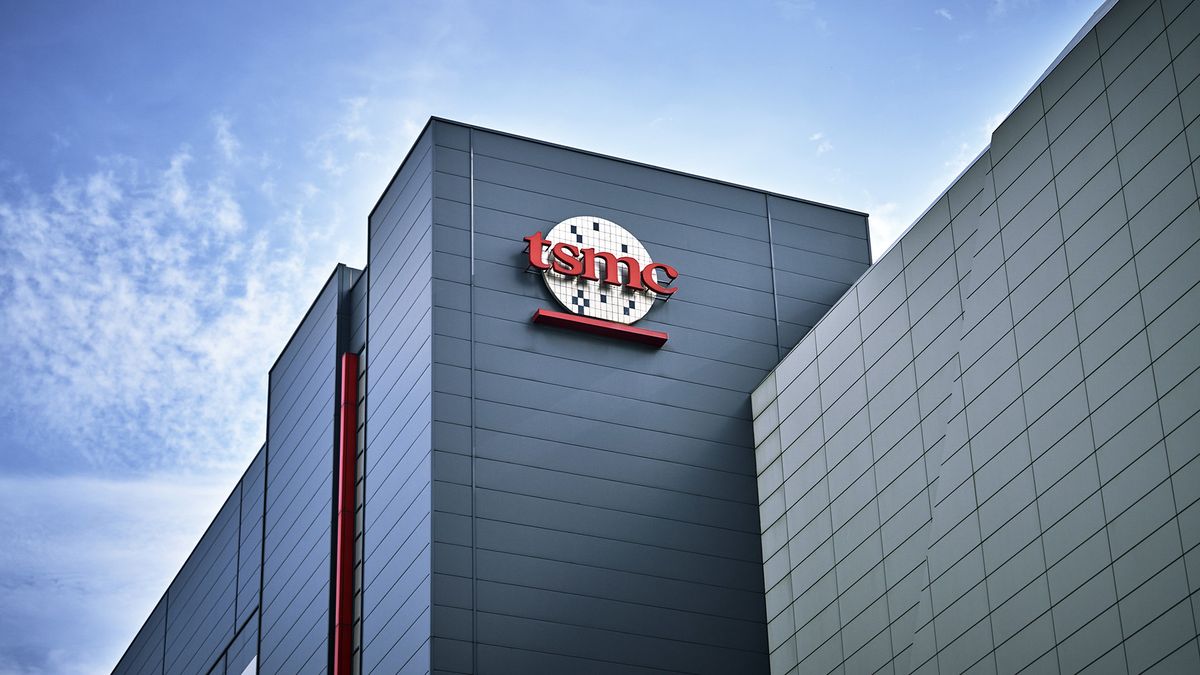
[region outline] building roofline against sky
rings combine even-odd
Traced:
[[[1118,0],[1107,0],[1104,5],[1097,9],[1090,18],[1039,77],[1035,82],[1010,109],[1005,115],[1004,120],[1009,117],[1045,79],[1066,56],[1108,12],[1116,4]],[[990,150],[990,142],[963,167],[958,174],[948,181],[946,186],[912,222],[908,225],[884,251],[879,254],[879,260],[889,253],[912,227],[929,213],[929,212],[982,156]]]
[[[157,601],[144,621],[133,634],[126,648],[126,652],[154,617],[154,613],[167,597],[169,590],[176,582],[205,539],[216,524],[217,517],[229,502],[237,490],[241,489],[243,483],[259,454],[265,451],[266,441],[262,444],[233,485],[225,494],[210,521],[162,590]],[[124,657],[124,652],[118,659],[117,666]],[[239,507],[239,520],[241,515]]]
[[[673,169],[552,142],[463,122],[435,115],[430,118],[417,136],[418,140],[428,129],[433,122],[437,121],[475,130],[604,159],[707,182],[812,205],[860,216],[869,217],[868,213],[798,197]],[[412,151],[416,144],[416,140],[395,172],[368,215],[368,219],[372,216],[403,166],[411,156]]]
[[[1015,111],[1069,53],[1116,4],[1118,0],[1107,0],[1089,19],[1020,99],[1012,107],[1005,115],[1005,120]],[[879,260],[891,252],[893,248],[899,245],[904,236],[934,208],[960,180],[990,148],[990,142],[962,168],[956,176],[949,180],[945,187],[927,206],[895,239],[877,258],[872,258],[872,266]],[[830,313],[826,312],[809,331],[810,335],[825,319]],[[844,294],[834,305],[834,307],[845,298]],[[779,360],[783,362],[792,349]],[[772,372],[763,378],[764,383],[773,373]],[[799,346],[799,342],[793,349]]]

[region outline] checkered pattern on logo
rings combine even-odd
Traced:
[[[585,279],[581,276],[569,276],[558,273],[552,268],[543,272],[543,276],[550,291],[561,304],[573,313],[594,318],[629,324],[641,319],[652,307],[656,294],[649,290],[637,291],[628,288]],[[619,257],[629,256],[637,260],[643,270],[652,260],[646,250],[634,236],[617,224],[602,218],[590,216],[576,216],[562,221],[549,231],[545,238],[552,243],[566,242],[582,248],[593,248],[598,252],[607,252]],[[624,265],[618,267],[623,279],[627,279]],[[552,262],[553,255],[547,250],[545,254],[547,262]],[[604,278],[603,261],[598,277]]]

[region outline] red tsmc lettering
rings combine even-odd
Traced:
[[[649,290],[661,295],[671,295],[678,289],[659,282],[655,272],[661,270],[669,283],[678,277],[678,271],[672,266],[655,262],[642,268],[639,262],[631,256],[618,256],[610,252],[596,250],[592,248],[581,248],[569,243],[554,243],[546,240],[541,231],[523,238],[529,244],[528,263],[539,270],[552,270],[567,276],[581,276],[585,279],[612,285],[623,285],[635,290]],[[550,253],[549,260],[545,254],[548,249]]]

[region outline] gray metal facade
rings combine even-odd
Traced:
[[[993,133],[991,146],[896,244],[857,282],[753,394],[771,669],[775,673],[846,672],[1200,672],[1197,623],[1200,614],[1200,426],[1200,221],[1195,164],[1200,157],[1200,3],[1123,0],[1110,8]]]
[[[325,673],[329,661],[332,499],[335,353],[361,348],[365,315],[365,275],[338,265],[269,373],[267,440],[115,668],[114,673],[143,675],[177,673],[243,674],[253,663],[263,673]]]
[[[865,216],[439,120],[432,121],[371,217],[365,573],[364,670],[368,672],[766,672],[767,664],[749,393],[785,351],[865,269],[869,260]],[[556,308],[541,278],[525,269],[522,237],[578,214],[608,218],[634,232],[656,258],[680,268],[679,292],[638,325],[670,333],[661,350],[531,324],[536,308]],[[398,585],[405,598],[372,594],[373,585]],[[776,305],[790,307],[792,322],[777,321]]]
[[[767,672],[767,640],[749,392],[867,268],[870,258],[865,215],[436,119],[426,128],[369,217],[367,270],[336,269],[270,373],[266,445],[115,671],[119,673],[241,673],[252,662],[263,673],[319,673],[330,669],[336,412],[339,353],[361,356],[355,647],[361,673],[659,672]],[[679,291],[638,324],[671,335],[661,350],[531,323],[536,308],[558,309],[540,276],[526,270],[523,237],[579,214],[608,218],[634,233],[657,259],[680,269]]]

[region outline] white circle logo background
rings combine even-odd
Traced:
[[[553,267],[542,272],[546,285],[558,301],[573,314],[627,324],[631,324],[642,318],[652,307],[656,294],[651,290],[637,291],[624,286],[612,285],[585,279],[581,276],[570,276],[554,271]],[[556,244],[561,242],[571,244],[579,248],[593,248],[598,252],[608,252],[618,257],[628,256],[637,260],[643,269],[653,261],[641,243],[623,227],[606,219],[592,216],[576,216],[562,221],[548,232],[545,239]],[[553,254],[546,250],[547,262],[553,262]]]

